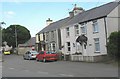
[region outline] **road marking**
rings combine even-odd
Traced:
[[[65,77],[75,77],[72,75],[62,74],[58,74]]]
[[[48,72],[46,72],[38,71],[39,74],[48,74]]]

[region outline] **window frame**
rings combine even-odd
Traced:
[[[99,38],[94,38],[94,42],[95,48],[94,46],[95,52],[96,53],[100,53],[100,40]],[[99,47],[97,47],[98,45]]]
[[[92,27],[93,25],[93,33],[98,33],[99,31],[98,21],[97,20],[93,20],[95,21],[91,21],[93,22]]]
[[[75,32],[75,36],[78,36],[80,34],[79,25],[77,24],[75,25],[74,26]]]
[[[67,42],[67,52],[70,52],[71,50],[71,46],[70,42]],[[69,43],[69,44],[68,45],[68,43]]]
[[[87,34],[87,25],[86,24],[88,23],[81,23],[80,26],[81,24],[80,30],[81,28],[81,34]]]
[[[70,28],[68,26],[66,29],[66,37],[69,37],[70,35]]]

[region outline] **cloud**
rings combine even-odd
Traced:
[[[7,14],[10,15],[15,15],[15,12],[11,11],[8,11]]]
[[[16,13],[12,11],[6,11],[8,12],[4,12],[4,16],[7,18],[13,18],[14,17]]]

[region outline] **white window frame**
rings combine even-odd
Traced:
[[[98,38],[94,38],[95,51],[95,53],[100,53],[100,39]],[[97,46],[98,46],[98,47],[97,48]]]
[[[54,31],[51,31],[51,39],[54,39]]]
[[[70,52],[71,51],[71,47],[70,42],[67,42],[67,52]],[[68,43],[69,43],[69,44],[68,45]],[[69,49],[70,49],[70,50],[69,51]]]
[[[70,28],[68,26],[66,29],[66,37],[69,37],[70,35]]]
[[[92,26],[93,24],[93,33],[98,33],[99,31],[98,21],[96,20],[94,20]]]
[[[81,27],[81,34],[87,34],[87,28],[86,23],[82,23],[80,29]]]
[[[49,37],[49,32],[46,32],[46,41],[48,41]]]
[[[78,36],[80,34],[79,29],[79,25],[77,24],[75,25],[74,26],[75,32],[75,36]]]

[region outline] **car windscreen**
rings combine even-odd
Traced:
[[[57,54],[55,52],[47,51],[46,54]]]
[[[38,52],[36,51],[31,51],[32,54],[38,54]]]

